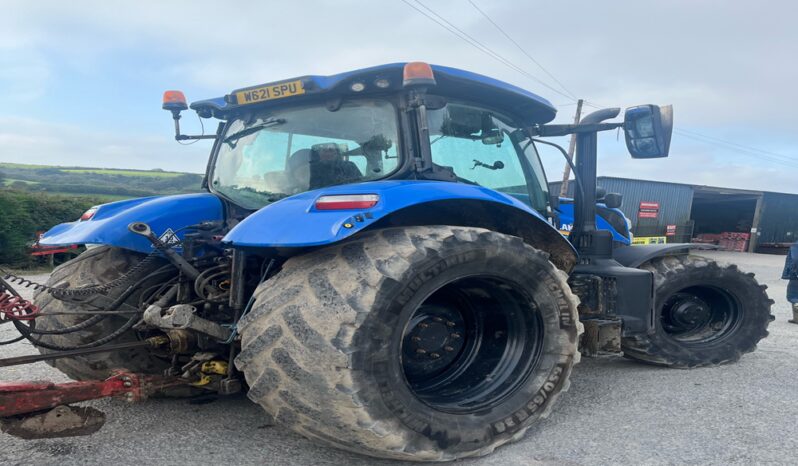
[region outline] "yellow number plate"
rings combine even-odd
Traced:
[[[305,93],[301,80],[272,84],[260,87],[236,92],[236,98],[239,105],[253,104],[265,101],[293,96],[300,95]]]

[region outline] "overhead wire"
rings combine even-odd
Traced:
[[[419,0],[414,1],[438,18],[436,19],[414,5],[408,0],[401,1],[448,31],[460,39],[508,67],[537,82],[561,96],[570,99],[568,103],[557,105],[562,106],[575,104],[577,99],[573,93],[558,79],[542,65],[488,15],[471,0],[468,2],[506,38],[521,51],[531,61],[542,69],[545,73],[565,90],[569,95],[549,85],[463,31],[441,15],[425,5]],[[792,163],[798,163],[798,159],[766,150],[740,144],[715,137],[676,127],[673,131],[680,136],[710,145],[727,148],[740,154],[770,161],[779,164],[792,167],[798,166]],[[590,100],[584,99],[584,105],[598,109],[607,107]]]
[[[441,15],[427,6],[419,0],[415,0],[415,3],[426,10],[434,16],[432,16],[412,3],[408,0],[400,0],[404,3],[451,33],[457,37],[483,53],[513,70],[537,82],[552,91],[568,99],[573,99],[573,97],[550,85],[536,76],[515,64],[513,62],[499,54],[489,47],[473,37],[446,19]]]
[[[576,95],[571,91],[558,79],[551,73],[539,62],[523,47],[516,41],[498,24],[472,0],[468,0],[472,7],[482,15],[486,19],[506,38],[530,60],[535,64],[575,100],[577,100]]]
[[[711,136],[682,128],[676,129],[676,131],[697,137],[705,138],[720,143],[735,147],[741,150],[756,152],[781,159],[788,162],[798,162],[798,158],[782,154],[737,143],[713,136]]]
[[[680,136],[710,145],[723,148],[723,149],[733,151],[739,154],[749,156],[754,158],[767,160],[773,163],[778,164],[792,168],[798,168],[798,159],[788,160],[774,157],[761,152],[757,149],[750,150],[738,147],[735,147],[735,144],[723,141],[724,142],[718,142],[711,139],[707,136],[700,135],[697,133],[691,134],[680,129],[675,129],[674,132]]]

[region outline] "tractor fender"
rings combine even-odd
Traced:
[[[338,242],[366,229],[396,226],[441,225],[476,226],[522,237],[534,246],[549,252],[555,265],[569,271],[576,259],[576,253],[568,241],[539,213],[512,196],[476,185],[436,181],[408,180],[389,180],[334,186],[298,194],[266,206],[245,219],[228,232],[223,241],[237,247],[268,248],[300,248],[324,246]],[[318,210],[314,203],[322,196],[376,194],[380,198],[373,207],[360,210]]]
[[[715,245],[695,243],[674,243],[670,244],[661,244],[626,246],[620,246],[613,249],[613,258],[623,266],[632,268],[636,268],[653,259],[660,257],[675,255],[683,255],[688,254],[690,250],[715,250],[719,248]]]
[[[60,224],[45,232],[39,241],[40,245],[55,246],[82,244],[99,244],[113,246],[145,253],[151,252],[153,247],[149,240],[128,231],[128,224],[135,222],[143,222],[148,224],[157,236],[162,236],[170,230],[177,233],[178,238],[182,238],[181,228],[206,221],[218,221],[223,219],[222,203],[215,195],[208,193],[199,193],[171,196],[138,198],[100,205],[90,219]]]

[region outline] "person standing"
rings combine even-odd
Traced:
[[[798,324],[798,241],[789,248],[785,262],[785,266],[782,275],[782,279],[789,280],[786,293],[787,301],[791,303],[792,307],[793,318],[788,322]]]

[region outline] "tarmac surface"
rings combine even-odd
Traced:
[[[531,429],[520,442],[500,448],[490,456],[457,462],[466,465],[719,464],[798,464],[798,325],[786,323],[791,311],[785,300],[786,282],[779,279],[784,256],[713,252],[704,254],[724,261],[735,262],[744,270],[754,272],[776,302],[772,310],[777,319],[770,326],[770,336],[761,342],[757,351],[744,356],[738,364],[694,370],[677,370],[641,365],[620,357],[586,358],[573,370],[571,390],[561,397],[551,416]],[[299,436],[270,423],[260,408],[242,396],[196,405],[184,400],[151,400],[137,405],[118,400],[99,400],[88,404],[106,412],[107,424],[93,436],[40,440],[22,440],[0,433],[0,464],[82,465],[93,464],[203,464],[334,465],[400,465],[394,461],[380,461],[316,445]],[[43,363],[0,369],[0,380],[67,380],[58,371]],[[3,357],[36,353],[30,344],[23,342],[1,348]],[[0,339],[7,339],[15,333],[9,324],[0,326]],[[44,282],[46,274],[28,278]]]

